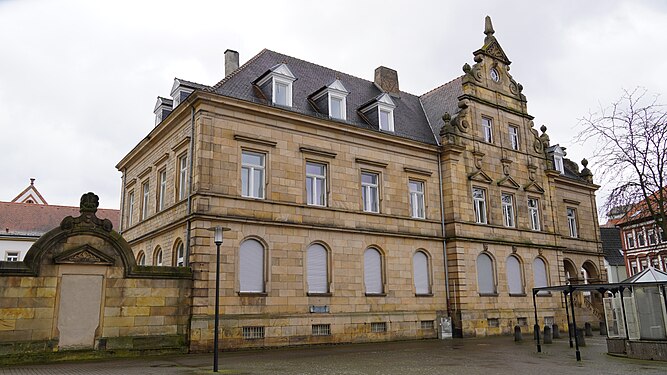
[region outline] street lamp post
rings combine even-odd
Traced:
[[[218,352],[219,330],[219,306],[220,284],[220,247],[223,242],[223,232],[231,230],[229,228],[221,227],[220,225],[207,229],[214,232],[214,242],[216,245],[216,269],[215,306],[214,351],[214,355],[213,372],[218,372]]]

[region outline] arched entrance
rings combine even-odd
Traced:
[[[578,275],[579,273],[575,270],[577,269],[573,262],[572,261],[568,259],[564,259],[563,262],[565,282],[567,284],[577,284],[578,282]]]

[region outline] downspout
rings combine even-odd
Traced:
[[[122,235],[125,212],[124,213],[125,191],[126,169],[127,168],[123,168],[121,179],[121,193],[120,210],[121,214],[119,220],[119,224],[118,233]]]
[[[438,151],[438,171],[439,191],[440,201],[441,223],[442,239],[443,253],[444,263],[445,283],[446,301],[447,313],[451,318],[450,298],[449,277],[445,235],[445,217],[444,212],[443,189],[441,161],[441,156]]]
[[[191,109],[191,133],[189,151],[189,161],[188,186],[187,212],[186,217],[186,242],[184,258],[184,266],[189,266],[189,261],[191,237],[191,220],[190,216],[192,212],[192,180],[194,165],[194,157],[193,153],[194,151],[195,131],[194,116],[195,114],[192,102],[190,103]]]

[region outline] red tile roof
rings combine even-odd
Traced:
[[[0,202],[0,235],[29,235],[38,236],[51,230],[59,226],[62,219],[68,216],[76,217],[80,215],[79,211],[79,207],[69,206],[46,205],[25,203],[5,202]],[[96,216],[102,219],[108,219],[112,222],[114,230],[118,230],[120,211],[113,209],[98,209]]]

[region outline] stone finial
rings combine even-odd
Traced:
[[[35,178],[30,178],[30,185],[33,186],[34,184]]]
[[[485,18],[485,27],[484,34],[488,36],[490,36],[494,34],[495,32],[493,28],[492,23],[490,16],[487,15]]]
[[[546,133],[547,127],[544,125],[543,124],[540,128],[540,129],[542,132],[542,133],[539,138],[543,145],[544,150],[550,146],[550,139],[548,135]]]
[[[580,177],[587,181],[589,183],[593,183],[593,175],[591,171],[587,167],[588,163],[587,159],[583,158],[581,162],[582,166],[584,167],[580,174]]]
[[[80,213],[84,213],[88,212],[92,213],[96,213],[97,209],[99,205],[99,197],[95,194],[91,192],[82,195],[80,202]]]

